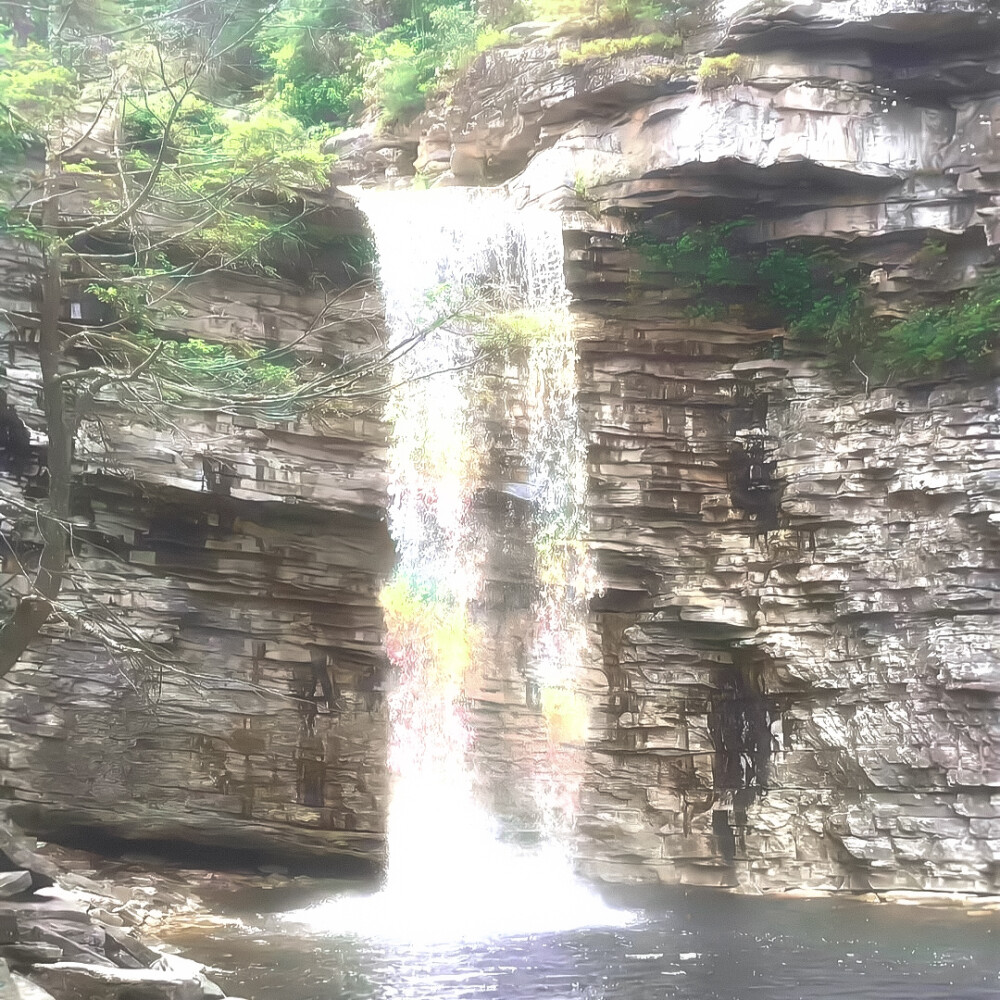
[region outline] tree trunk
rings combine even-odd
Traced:
[[[58,379],[62,350],[60,319],[62,303],[62,255],[59,240],[59,188],[62,170],[61,158],[49,152],[46,159],[42,228],[47,239],[43,251],[43,272],[41,286],[39,353],[42,381],[43,405],[48,436],[47,460],[49,484],[47,501],[39,511],[39,522],[43,545],[31,594],[21,599],[12,615],[0,628],[0,677],[6,674],[18,661],[52,613],[52,606],[62,585],[69,548],[69,525],[72,466],[72,434],[67,419],[64,390]]]

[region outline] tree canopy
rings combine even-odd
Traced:
[[[391,351],[336,363],[299,357],[293,345],[272,349],[237,343],[212,344],[184,330],[184,286],[218,270],[276,275],[290,242],[308,240],[308,219],[328,186],[333,157],[322,152],[320,135],[262,94],[258,34],[277,17],[277,7],[242,4],[166,4],[124,0],[0,4],[0,160],[3,188],[0,210],[0,263],[26,287],[2,316],[10,343],[34,345],[38,376],[6,370],[0,390],[36,388],[44,422],[41,481],[29,501],[7,481],[0,493],[0,524],[33,524],[39,541],[24,552],[5,541],[11,614],[0,624],[0,676],[10,668],[59,606],[59,595],[71,570],[75,442],[82,426],[103,401],[143,411],[154,418],[166,408],[251,414],[281,420],[337,396],[350,396],[373,370],[391,363]],[[5,446],[26,433],[3,390]],[[123,636],[104,628],[103,639],[121,644]],[[328,322],[321,308],[310,330]]]

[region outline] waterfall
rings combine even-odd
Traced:
[[[621,922],[623,915],[609,909],[576,879],[556,834],[572,822],[575,776],[565,764],[567,746],[583,745],[588,710],[575,685],[586,640],[586,599],[597,585],[582,542],[585,463],[575,404],[575,352],[563,271],[562,233],[558,216],[540,209],[515,210],[500,192],[454,188],[427,192],[368,192],[358,196],[376,240],[393,371],[387,414],[393,428],[389,458],[389,522],[397,553],[397,570],[381,594],[394,679],[389,696],[393,787],[388,826],[388,870],[383,891],[340,915],[355,932],[360,927],[380,936],[454,938],[530,933]],[[476,500],[486,485],[531,506],[533,530],[533,631],[526,666],[551,748],[532,781],[550,835],[531,850],[504,843],[488,810],[478,799],[465,685],[480,644],[475,610],[483,601],[485,551],[475,514]],[[514,342],[523,358],[523,405],[519,413],[520,480],[486,484],[484,468],[489,452],[482,373],[483,353]],[[335,906],[321,918],[340,923]]]

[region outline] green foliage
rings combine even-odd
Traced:
[[[609,0],[599,9],[599,17],[605,20],[614,19],[622,19],[635,23],[652,22],[661,23],[670,22],[692,10],[694,6],[675,0]]]
[[[266,91],[284,111],[307,125],[322,123],[344,124],[367,108],[376,109],[385,120],[404,119],[419,111],[436,82],[462,68],[478,52],[501,42],[507,36],[491,26],[473,9],[470,0],[441,0],[427,8],[418,0],[406,3],[406,8],[392,11],[387,23],[372,31],[362,7],[352,9],[341,0],[291,0],[281,11],[272,27],[262,33],[258,43],[272,74]]]
[[[0,106],[5,111],[6,125],[1,133],[4,145],[15,145],[26,135],[45,135],[64,120],[75,107],[81,96],[81,87],[75,72],[59,63],[50,51],[33,41],[18,46],[10,29],[0,27]]]
[[[148,307],[149,289],[146,282],[128,282],[133,275],[126,276],[123,271],[117,283],[105,282],[93,282],[85,288],[86,292],[105,305],[111,307],[110,311],[121,326],[138,326],[151,319]],[[154,276],[152,271],[148,273],[150,277]]]
[[[463,68],[476,53],[480,38],[487,29],[485,22],[464,2],[438,6],[426,11],[419,20],[407,20],[369,41],[362,50],[368,62],[364,92],[369,105],[380,109],[382,118],[388,121],[412,117],[424,107],[427,94],[444,78]]]
[[[700,82],[706,89],[714,89],[733,85],[740,82],[745,72],[746,66],[746,59],[735,52],[725,56],[703,58],[698,68],[697,74]]]
[[[266,351],[246,343],[214,344],[198,338],[164,340],[145,330],[139,330],[127,338],[105,339],[102,352],[115,367],[127,370],[148,363],[147,378],[154,380],[158,397],[177,406],[223,406],[234,412],[261,412],[276,419],[283,419],[295,413],[302,380],[297,366],[287,350]]]
[[[235,188],[239,192],[265,190],[291,198],[298,188],[325,188],[334,157],[319,152],[319,137],[310,134],[300,121],[270,104],[258,104],[243,112],[222,112],[194,94],[186,96],[175,111],[171,94],[161,91],[151,94],[143,93],[127,100],[123,117],[123,135],[132,149],[132,166],[139,171],[150,168],[169,120],[174,111],[166,158],[172,165],[163,183],[202,195]]]
[[[492,27],[486,27],[476,36],[474,48],[476,54],[480,54],[492,48],[509,43],[512,39],[509,30]]]
[[[247,269],[252,268],[274,274],[272,246],[281,228],[266,219],[244,213],[227,213],[221,215],[212,223],[199,228],[189,241],[189,245],[197,250],[205,263],[226,267]]]
[[[361,110],[363,106],[362,80],[359,75],[348,71],[331,77],[310,74],[297,79],[293,76],[282,83],[277,90],[277,95],[282,107],[291,115],[306,124],[335,123],[346,123],[354,113]]]
[[[981,361],[993,351],[1000,340],[1000,275],[993,273],[972,289],[963,293],[949,306],[919,309],[903,320],[894,324],[880,334],[879,345],[887,366],[897,369],[901,374],[919,374],[957,363],[974,364]]]
[[[783,248],[770,250],[756,265],[756,275],[761,284],[767,302],[776,312],[784,317],[795,317],[790,322],[797,322],[814,308],[816,288],[815,271],[815,262],[805,255]]]
[[[103,42],[104,63],[90,67],[75,49],[51,51],[35,41],[15,45],[10,31],[0,31],[0,94],[9,128],[0,131],[0,149],[15,152],[24,141],[41,145],[58,160],[62,148],[71,151],[54,169],[76,180],[77,188],[62,188],[73,201],[72,213],[57,199],[58,222],[40,228],[41,212],[24,206],[0,210],[0,232],[75,261],[77,272],[64,278],[104,305],[107,330],[134,337],[177,312],[172,297],[179,283],[209,266],[274,273],[275,263],[300,235],[283,203],[298,199],[303,189],[325,189],[333,157],[320,153],[320,140],[296,118],[262,100],[237,111],[211,100],[212,80],[198,91],[190,57],[204,48],[196,36],[186,36],[194,50],[167,51],[155,24],[132,29],[127,23]],[[117,144],[105,144],[103,122],[93,133],[98,152],[83,159],[73,146],[95,114],[111,125],[118,115],[121,127]],[[88,84],[80,87],[76,73],[87,67]],[[101,234],[97,244],[87,242],[94,231]],[[123,240],[132,248],[121,253]]]
[[[676,286],[687,289],[697,301],[687,310],[689,315],[717,319],[734,310],[747,322],[762,327],[779,325],[804,335],[818,335],[843,314],[849,294],[843,265],[826,253],[805,251],[794,245],[768,249],[745,245],[739,236],[750,220],[738,220],[690,229],[674,240],[657,243],[641,237],[632,241],[651,264],[668,272]]]
[[[122,110],[122,125],[123,137],[127,143],[139,147],[157,147],[163,136],[174,102],[170,94],[162,90],[151,94],[143,92],[127,99]],[[173,121],[170,139],[171,152],[209,146],[226,132],[226,125],[217,108],[192,93],[184,99]]]
[[[30,136],[11,116],[0,117],[0,162],[7,161],[23,153],[30,142]]]
[[[192,338],[184,341],[168,343],[164,356],[167,367],[175,367],[184,384],[219,393],[253,394],[268,395],[285,392],[294,392],[298,383],[294,370],[289,366],[273,363],[276,356],[283,356],[281,352],[269,352],[244,344],[213,344],[197,338]]]
[[[43,230],[39,229],[31,219],[5,205],[0,205],[0,232],[13,239],[29,242],[40,248],[45,248],[50,238]]]
[[[625,18],[635,21],[658,21],[664,19],[666,15],[664,5],[653,0],[611,0],[605,6],[604,12],[605,17],[618,18]]]
[[[667,52],[680,46],[681,42],[680,36],[675,34],[668,35],[661,32],[655,32],[647,34],[623,38],[601,38],[582,41],[578,50],[570,49],[562,49],[559,54],[560,61],[568,66],[594,59],[650,52]]]
[[[511,40],[503,28],[521,20],[572,13],[594,23],[603,37],[586,42],[580,52],[566,51],[561,56],[569,64],[592,58],[638,52],[668,51],[680,45],[680,37],[663,27],[688,8],[682,4],[665,0],[615,0],[598,6],[596,18],[594,6],[570,0],[567,11],[555,11],[550,0],[527,4],[521,0],[504,0],[476,5],[470,0],[389,0],[381,9],[346,0],[286,0],[255,43],[271,77],[264,88],[265,95],[305,125],[328,123],[343,125],[370,109],[376,111],[383,121],[404,120],[421,111],[429,94],[466,66],[476,54]],[[608,37],[613,31],[630,26],[634,28],[627,37]]]
[[[604,30],[640,24],[671,24],[679,17],[690,12],[691,7],[677,0],[598,0],[597,4],[590,0],[532,0],[532,18],[543,20],[562,21],[565,25],[558,30]]]
[[[486,27],[481,18],[470,8],[461,4],[438,6],[428,12],[430,41],[424,50],[434,55],[436,72],[445,74],[461,69],[476,51],[479,37]]]
[[[925,239],[921,248],[921,256],[932,259],[940,259],[947,255],[947,245],[941,240],[929,237]]]
[[[757,326],[780,325],[805,343],[811,343],[845,365],[857,365],[874,377],[928,375],[954,364],[978,364],[1000,345],[1000,273],[992,272],[973,288],[958,295],[950,304],[916,309],[903,319],[892,323],[878,317],[864,292],[858,268],[841,263],[830,251],[805,251],[793,243],[769,250],[740,244],[739,235],[745,220],[692,229],[665,243],[639,238],[632,241],[655,269],[667,270],[676,287],[687,289],[697,301],[686,309],[687,316],[718,319],[734,312],[743,320]],[[938,243],[930,243],[920,251],[936,258],[944,254]]]
[[[748,224],[744,219],[715,225],[692,228],[673,241],[655,242],[642,238],[632,240],[649,262],[658,264],[673,275],[675,281],[699,293],[714,288],[752,284],[753,274],[750,261],[746,253],[733,248],[731,237],[740,228]]]
[[[317,141],[309,136],[302,124],[291,116],[273,107],[264,106],[249,114],[231,120],[219,143],[219,149],[223,162],[217,169],[231,182],[233,174],[242,177],[241,186],[248,191],[254,187],[291,196],[297,188],[321,189],[326,186],[333,157],[320,153]]]
[[[265,59],[270,78],[267,91],[286,112],[307,125],[330,123],[345,124],[350,115],[362,108],[363,70],[360,57],[360,40],[363,26],[349,6],[336,0],[290,0],[281,6],[255,39],[255,45]]]
[[[539,312],[512,311],[501,313],[492,313],[478,324],[477,339],[481,345],[489,349],[504,350],[528,347],[545,341],[559,332],[562,316]]]
[[[369,93],[374,95],[374,102],[382,111],[385,118],[392,120],[409,118],[423,108],[431,78],[431,61],[416,50],[408,41],[396,40],[390,44],[381,60],[375,64]]]
[[[360,272],[372,267],[376,258],[376,249],[373,239],[366,235],[329,235],[329,229],[307,225],[295,230],[296,238],[302,250],[307,254],[321,253],[330,255],[351,272]]]

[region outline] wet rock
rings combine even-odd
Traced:
[[[24,976],[14,973],[11,978],[17,991],[17,1000],[55,1000],[51,994],[40,986]]]
[[[158,957],[149,968],[196,980],[200,985],[204,997],[210,1000],[217,1000],[225,997],[224,991],[204,975],[204,965],[177,955],[165,954]]]
[[[15,944],[0,945],[0,956],[6,960],[9,966],[14,968],[27,966],[37,963],[47,963],[59,961],[63,956],[63,949],[57,945],[39,942],[24,942]]]
[[[21,894],[31,889],[33,884],[32,873],[27,871],[14,871],[12,872],[0,872],[0,899],[7,899]]]
[[[132,970],[97,967],[80,963],[59,962],[32,970],[31,977],[62,1000],[119,1000],[126,996],[142,996],[144,1000],[201,1000],[205,995],[198,979],[166,971],[147,969]]]
[[[10,971],[5,960],[0,957],[0,996],[16,996],[15,992],[15,986],[12,979]]]

